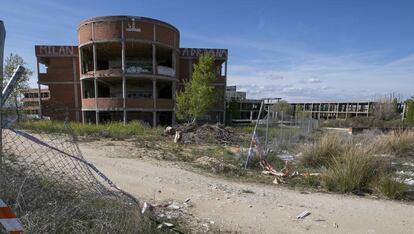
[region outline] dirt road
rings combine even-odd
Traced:
[[[154,201],[161,201],[170,199],[182,201],[190,197],[194,206],[190,208],[192,213],[198,218],[212,221],[223,230],[245,233],[413,233],[414,227],[414,205],[397,202],[362,198],[354,196],[316,193],[305,194],[284,188],[268,185],[239,183],[189,171],[174,163],[144,158],[140,159],[123,158],[121,154],[130,154],[127,146],[114,151],[114,148],[102,147],[93,143],[81,143],[80,147],[85,157],[92,162],[116,183],[121,187],[139,197]],[[297,220],[296,216],[304,210],[311,211],[310,215],[303,220]]]

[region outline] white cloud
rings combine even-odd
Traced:
[[[414,53],[403,55],[399,58],[389,56],[393,51],[378,50],[374,51],[360,51],[356,52],[351,50],[327,53],[323,53],[310,49],[307,45],[293,42],[282,42],[272,37],[272,41],[263,41],[232,36],[213,37],[207,37],[194,34],[182,33],[183,37],[189,37],[193,40],[229,49],[229,54],[228,83],[244,87],[248,93],[248,97],[267,97],[271,96],[284,98],[288,100],[302,100],[314,101],[323,99],[330,100],[370,100],[374,96],[393,92],[400,94],[404,97],[408,97],[414,94]],[[266,89],[260,89],[252,84],[268,87]],[[232,57],[233,51],[237,51],[237,56]],[[324,86],[317,86],[322,82]]]
[[[314,84],[318,83],[322,83],[323,82],[319,79],[315,78],[310,78],[302,81],[305,83]]]

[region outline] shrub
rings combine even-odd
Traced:
[[[351,192],[356,192],[367,191],[370,183],[384,168],[379,159],[370,155],[362,148],[353,146],[346,151],[339,157],[335,157],[330,164],[327,171],[322,178],[323,181],[328,190],[344,193]]]
[[[345,149],[348,144],[349,146],[349,141],[345,138],[338,134],[326,134],[319,140],[310,146],[303,146],[302,149],[303,155],[301,158],[301,163],[306,167],[311,167],[315,168],[323,166],[327,167],[330,163],[331,164],[333,159],[339,157]]]
[[[405,193],[407,189],[407,185],[393,178],[391,174],[388,174],[381,176],[377,183],[376,188],[381,194],[388,198],[393,199],[402,199],[405,197]]]

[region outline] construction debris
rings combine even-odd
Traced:
[[[174,136],[174,142],[180,142],[186,144],[201,144],[206,143],[229,144],[235,144],[240,143],[240,140],[231,128],[225,126],[221,124],[206,124],[199,126],[196,124],[191,123],[187,124],[178,125],[175,129],[166,128],[163,135],[166,136]],[[179,135],[176,133],[179,132]]]
[[[166,228],[170,228],[174,227],[174,224],[165,222],[159,225],[158,226],[157,228],[159,229]]]
[[[275,184],[282,184],[286,183],[282,178],[278,177],[276,177],[273,182]]]
[[[296,218],[299,219],[303,219],[311,214],[311,212],[306,210],[307,211],[304,211],[297,216]]]
[[[166,136],[175,134],[175,129],[173,127],[169,126],[167,127],[166,127],[164,131],[164,135],[166,135]]]
[[[175,132],[174,143],[178,143],[181,142],[182,137],[181,132],[182,131],[177,131]]]

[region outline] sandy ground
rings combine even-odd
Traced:
[[[303,193],[274,185],[249,184],[230,181],[214,176],[197,173],[179,164],[170,162],[153,160],[147,157],[139,158],[130,158],[128,154],[136,154],[132,146],[127,145],[120,147],[109,146],[105,147],[99,142],[80,143],[81,150],[86,158],[94,164],[122,188],[141,198],[155,202],[168,200],[183,201],[190,198],[193,205],[190,210],[193,215],[200,219],[212,221],[222,230],[246,233],[414,233],[414,205],[398,202],[372,199],[354,196],[317,193]],[[306,210],[311,211],[310,215],[302,220],[297,220],[295,216]]]

